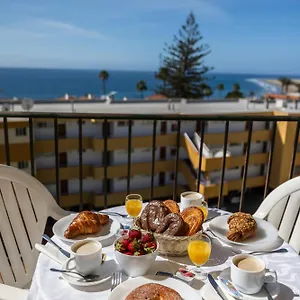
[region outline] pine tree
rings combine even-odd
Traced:
[[[161,88],[157,92],[162,93],[169,97],[192,98],[201,98],[205,96],[203,85],[209,78],[204,75],[212,69],[204,64],[204,58],[211,52],[208,45],[200,43],[203,38],[198,29],[198,25],[195,20],[194,14],[190,13],[186,21],[185,25],[182,26],[177,36],[174,36],[174,41],[172,45],[166,45],[162,57],[160,69],[164,68],[168,70],[168,76],[165,81],[165,89]]]

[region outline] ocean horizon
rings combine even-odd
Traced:
[[[103,95],[102,82],[98,77],[99,70],[85,69],[57,69],[35,68],[0,68],[0,98],[10,98],[14,97],[21,98],[28,97],[37,100],[52,100],[63,96],[67,93],[79,97],[88,94],[98,97]],[[209,72],[213,79],[206,82],[214,89],[214,94],[210,97],[211,99],[222,98],[232,89],[234,83],[239,83],[242,91],[246,97],[252,90],[258,97],[268,92],[276,93],[280,91],[279,87],[265,82],[264,79],[276,79],[282,76],[282,74],[250,74]],[[148,89],[144,94],[145,97],[155,94],[159,82],[155,77],[155,71],[121,70],[108,70],[110,75],[107,84],[107,92],[117,92],[115,98],[121,100],[125,97],[129,99],[140,99],[141,95],[136,89],[136,83],[140,80],[146,81]],[[220,93],[216,88],[219,83],[223,83],[225,87],[224,91]],[[300,77],[296,75],[288,75],[294,77]]]

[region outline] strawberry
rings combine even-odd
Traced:
[[[128,244],[128,251],[132,253],[134,253],[140,250],[140,244],[135,240],[133,241]]]
[[[128,249],[124,247],[121,242],[117,242],[115,247],[117,251],[118,251],[122,253],[126,252],[127,250]]]
[[[132,256],[134,254],[132,253],[128,251],[129,252],[124,252],[123,254]]]
[[[154,241],[154,237],[152,233],[146,233],[142,238],[141,242],[144,243],[150,242]]]
[[[121,243],[123,248],[128,249],[128,244],[129,246],[130,240],[128,239],[124,239]]]
[[[157,244],[154,242],[147,242],[149,243],[145,243],[144,246],[144,250],[146,253],[150,253],[155,252],[153,251],[157,248]]]
[[[134,230],[130,230],[128,235],[130,240],[133,241],[134,239],[139,240],[140,240],[142,235],[141,232],[141,231],[133,229]]]

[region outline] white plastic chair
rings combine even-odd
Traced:
[[[274,225],[279,231],[279,236],[292,246],[299,254],[300,250],[300,181],[300,177],[297,177],[282,184],[275,189],[267,196],[253,216],[263,219],[265,219]]]
[[[47,219],[49,216],[57,220],[70,213],[60,208],[50,193],[40,182],[30,175],[15,168],[3,165],[0,165],[0,300],[7,300],[26,299],[27,291],[16,288],[25,288],[29,286],[35,269],[38,253],[35,249],[35,244],[41,242]]]

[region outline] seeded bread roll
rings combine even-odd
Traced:
[[[229,230],[227,234],[227,238],[232,241],[242,241],[255,235],[256,233],[257,225],[255,220],[251,214],[250,214],[238,212],[231,215],[228,219],[227,223],[228,221]]]

